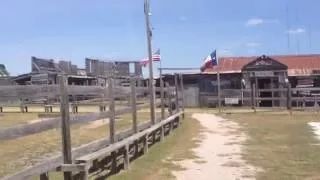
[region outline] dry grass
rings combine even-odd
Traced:
[[[260,167],[264,170],[258,173],[257,179],[261,180],[296,179],[306,179],[316,177],[320,177],[320,146],[314,145],[315,144],[319,144],[307,122],[312,121],[319,121],[319,114],[311,112],[294,112],[294,116],[289,116],[287,111],[280,111],[276,112],[260,112],[256,114],[252,113],[248,114],[238,114],[226,115],[225,117],[239,122],[242,126],[242,131],[246,132],[249,138],[245,144],[246,149],[244,157],[247,161],[257,167]]]
[[[11,140],[7,141],[0,141],[0,177],[12,173],[16,172],[27,166],[33,165],[46,158],[56,154],[60,153],[61,149],[61,140],[60,129],[54,129],[48,131]],[[77,124],[72,126],[71,130],[72,136],[72,146],[75,147],[85,144],[97,139],[105,137],[109,135],[109,128],[108,124],[100,125],[102,126],[91,129],[84,128],[89,124]],[[127,114],[119,116],[119,120],[116,123],[116,130],[118,131],[130,128],[132,125],[131,114]],[[138,112],[139,122],[141,122],[149,120],[150,112]],[[16,116],[17,119],[19,116]]]
[[[8,127],[19,124],[24,124],[31,120],[39,119],[37,113],[23,113],[25,114],[19,113],[1,113],[0,116],[0,126],[1,128]]]

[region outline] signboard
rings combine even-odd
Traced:
[[[225,98],[225,104],[228,105],[234,105],[239,104],[239,98]]]
[[[274,76],[274,72],[272,71],[257,71],[255,72],[254,72],[256,77],[273,77]]]

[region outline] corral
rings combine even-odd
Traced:
[[[90,176],[98,176],[95,178],[100,178],[107,177],[123,168],[127,168],[130,161],[147,152],[148,148],[157,142],[161,140],[180,124],[183,113],[178,106],[171,104],[181,104],[177,95],[182,92],[179,84],[177,75],[175,87],[160,87],[161,101],[156,100],[156,106],[160,106],[161,110],[156,119],[147,119],[146,112],[138,112],[149,106],[145,99],[149,89],[136,87],[136,78],[131,78],[131,87],[114,87],[114,83],[113,79],[109,78],[108,83],[108,88],[96,86],[68,86],[66,78],[61,75],[60,85],[42,86],[1,86],[2,104],[2,111],[7,112],[13,109],[17,109],[23,113],[28,114],[31,109],[35,112],[41,112],[50,118],[37,121],[31,121],[24,119],[20,121],[7,124],[7,127],[0,129],[1,139],[4,143],[10,143],[6,148],[11,149],[19,141],[35,141],[39,135],[47,140],[38,139],[44,143],[51,143],[44,146],[45,150],[38,148],[40,156],[32,149],[29,151],[25,149],[23,153],[30,154],[25,157],[29,159],[23,162],[28,164],[15,166],[20,167],[32,165],[33,166],[12,175],[3,178],[6,179],[24,179],[39,176],[41,180],[49,178],[49,172],[64,172],[65,177],[82,179],[86,179]],[[63,156],[55,156],[42,159],[44,155],[46,157],[56,153],[58,146],[56,142],[59,138],[54,132],[60,125],[62,129]],[[89,101],[80,101],[73,98],[75,94],[87,94],[96,95],[103,95],[96,99],[92,99]],[[51,100],[50,103],[44,102],[34,102],[35,99],[40,99],[44,97]],[[96,130],[100,129],[97,133],[90,136],[84,136],[87,131]],[[7,160],[15,164],[14,159],[10,160],[10,156],[6,155]],[[126,97],[126,102],[119,101],[119,97]],[[165,104],[169,105],[169,111],[165,112]],[[4,113],[4,118],[8,118],[11,114]],[[62,116],[58,118],[55,112],[59,112]],[[88,124],[84,131],[82,128],[83,124]],[[122,116],[128,114],[132,120],[131,122],[128,117]],[[87,110],[91,106],[96,110]],[[109,106],[109,111],[105,111],[107,106]],[[105,131],[102,131],[102,127],[105,127]],[[29,148],[35,148],[32,144]],[[35,156],[38,160],[32,159]],[[105,138],[103,138],[102,134],[105,134]],[[13,171],[9,169],[7,173]],[[2,172],[3,176],[7,172]],[[30,118],[34,117],[31,113]],[[98,137],[102,139],[95,139]]]

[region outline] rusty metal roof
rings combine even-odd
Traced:
[[[320,54],[313,54],[309,55],[286,55],[268,56],[275,60],[288,66],[288,75],[291,76],[305,76],[310,75],[316,70],[320,70]],[[220,57],[219,60],[219,65],[213,68],[207,69],[202,73],[207,74],[216,74],[217,72],[218,67],[221,73],[225,74],[230,73],[240,73],[243,67],[244,66],[257,58],[257,56],[253,56],[251,57]]]

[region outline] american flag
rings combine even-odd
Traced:
[[[161,60],[160,49],[158,49],[152,56],[152,60],[155,61],[160,61]],[[144,58],[144,59],[140,61],[140,65],[145,67],[149,62],[149,58]]]

